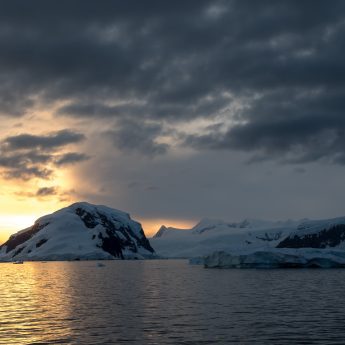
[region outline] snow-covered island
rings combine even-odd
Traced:
[[[141,224],[131,219],[127,213],[104,206],[94,205],[84,202],[79,202],[38,219],[34,225],[11,236],[0,248],[0,261],[37,260],[68,260],[109,259],[134,259],[155,258],[155,253],[144,233]]]
[[[313,221],[309,220],[276,222],[255,220],[245,220],[241,222],[226,222],[218,220],[204,219],[191,229],[185,230],[162,226],[151,240],[152,245],[160,256],[171,258],[189,258],[192,263],[203,263],[205,267],[232,268],[248,268],[293,267],[345,267],[345,217]]]

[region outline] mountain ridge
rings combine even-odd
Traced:
[[[240,222],[228,222],[217,220],[203,219],[192,228],[185,230],[163,227],[160,230],[160,236],[151,238],[151,242],[158,255],[165,257],[181,257],[190,258],[208,255],[213,252],[217,251],[234,252],[249,252],[255,250],[267,250],[271,248],[345,248],[345,217],[315,220],[303,219],[299,221],[288,220],[286,221],[267,221],[246,219]]]
[[[0,260],[54,260],[99,259],[116,259],[135,258],[140,259],[154,255],[154,251],[144,233],[141,224],[131,219],[128,213],[102,205],[95,205],[85,202],[78,202],[37,219],[33,225],[12,235],[5,243],[0,246]]]

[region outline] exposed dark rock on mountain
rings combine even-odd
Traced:
[[[301,235],[295,234],[286,238],[277,245],[277,248],[320,248],[335,247],[345,241],[345,224],[339,224],[331,227],[327,229],[324,229],[316,233]]]
[[[0,260],[65,260],[88,259],[109,259],[142,258],[154,256],[154,251],[146,237],[140,224],[132,220],[128,214],[105,206],[93,205],[83,202],[74,204],[37,220],[34,225],[11,236],[0,248]]]

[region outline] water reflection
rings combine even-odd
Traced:
[[[105,267],[98,267],[95,262],[70,262],[26,263],[22,265],[0,264],[0,344],[124,344],[229,344],[233,343],[248,344],[258,343],[263,344],[342,344],[345,333],[344,321],[345,313],[343,297],[345,270],[208,270],[195,266],[190,266],[184,261],[130,261],[106,262]]]
[[[70,315],[69,301],[71,297],[69,286],[69,278],[68,267],[62,263],[50,263],[46,265],[39,263],[25,263],[25,265],[16,265],[4,263],[0,265],[1,286],[0,309],[0,344],[24,344],[47,343],[57,341],[66,342],[70,341],[66,337],[70,330],[67,323],[63,321],[70,319]],[[60,326],[64,323],[64,328]]]

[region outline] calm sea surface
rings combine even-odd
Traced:
[[[191,266],[185,260],[153,261],[106,261],[104,267],[97,267],[97,262],[68,262],[24,263],[24,265],[0,264],[0,344],[165,344],[345,344],[345,270],[334,269],[330,270],[307,269],[295,270],[230,270],[204,269],[200,266]]]

